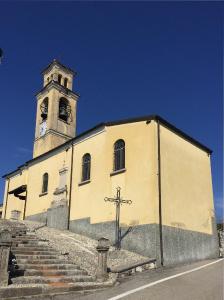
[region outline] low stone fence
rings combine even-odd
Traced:
[[[9,274],[8,269],[10,252],[11,248],[12,240],[12,235],[11,231],[4,226],[3,226],[1,227],[0,228],[0,287],[7,286],[9,281]]]
[[[218,230],[219,246],[219,253],[220,257],[224,257],[224,231],[222,230]]]
[[[26,227],[22,224],[16,221],[0,220],[0,287],[7,286],[9,282],[9,264],[10,256],[12,241],[12,237],[16,235],[17,234],[21,234],[25,232],[26,232]]]

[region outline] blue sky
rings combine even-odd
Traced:
[[[1,136],[0,161],[0,173],[4,174],[20,165],[32,157],[36,107],[35,94],[42,88],[41,70],[52,60],[56,58],[66,65],[76,70],[78,75],[74,83],[74,89],[82,95],[78,104],[77,124],[79,133],[100,122],[157,113],[213,150],[212,161],[213,187],[217,216],[220,221],[222,214],[223,200],[222,187],[222,166],[223,106],[222,102],[223,32],[223,2],[7,2],[1,2],[0,17],[0,47],[4,49],[5,56],[3,62],[0,66]],[[4,180],[0,181],[0,203],[3,197]]]

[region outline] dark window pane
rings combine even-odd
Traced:
[[[61,84],[62,79],[62,75],[60,73],[58,76],[58,83]]]
[[[66,77],[64,80],[64,85],[67,89],[68,80]]]
[[[125,142],[122,140],[118,140],[114,145],[114,171],[119,170],[125,168]]]
[[[91,162],[91,158],[90,154],[85,154],[82,159],[82,181],[90,180],[90,174]]]
[[[42,193],[44,193],[48,191],[48,173],[45,173],[43,176],[42,191]]]

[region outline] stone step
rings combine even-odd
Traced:
[[[27,231],[26,230],[22,231],[14,230],[12,233],[12,237],[15,237],[20,236],[18,237],[22,236],[26,236]]]
[[[86,275],[78,275],[68,276],[62,275],[59,275],[55,276],[23,276],[11,279],[14,285],[15,284],[35,284],[44,283],[46,284],[51,283],[55,283],[59,282],[66,283],[71,282],[69,283],[76,282],[93,282],[94,279],[90,276]]]
[[[44,242],[40,242],[36,241],[34,242],[29,242],[25,243],[17,242],[13,242],[12,245],[13,248],[18,247],[33,247],[40,246],[44,247],[49,246],[48,243]]]
[[[84,270],[79,269],[63,270],[35,270],[29,269],[31,270],[25,270],[24,273],[25,276],[54,276],[63,275],[67,276],[78,275],[88,275],[88,273]]]
[[[36,234],[23,234],[21,235],[12,235],[12,238],[14,239],[21,238],[19,239],[24,238],[37,238]]]
[[[37,295],[41,295],[43,292],[43,285],[36,285],[31,287],[30,285],[17,286],[9,285],[10,286],[0,288],[0,299],[8,299],[16,297],[30,296]]]
[[[14,245],[11,249],[12,252],[16,250],[29,251],[42,251],[53,250],[52,248],[44,246],[39,245],[31,247],[32,246],[27,246],[27,245],[23,247],[14,247]]]
[[[30,255],[60,255],[60,253],[58,251],[54,250],[45,250],[41,251],[37,250],[39,251],[29,250],[29,251],[17,248],[17,249],[12,251],[12,253],[16,256],[17,254]]]
[[[31,239],[33,240],[29,239],[31,240],[12,240],[12,244],[29,244],[38,243],[39,241],[40,240]]]
[[[15,236],[12,236],[12,240],[18,240],[16,239],[21,240],[26,240],[33,239],[37,239],[39,238],[35,235],[25,235],[17,236],[19,235]]]
[[[19,269],[24,270],[32,269],[41,270],[59,270],[76,269],[80,269],[80,267],[71,263],[67,263],[65,264],[42,264],[44,265],[38,264],[17,264],[19,268]]]
[[[31,244],[27,243],[16,242],[16,244],[20,244],[20,247],[35,248],[33,247],[37,248],[35,247],[39,248],[50,247],[48,248],[52,247],[46,242],[39,242],[38,240],[34,242],[37,243],[43,243],[41,244],[33,244],[33,241]],[[16,246],[12,245],[12,248]]]
[[[87,282],[78,282],[74,283],[63,283],[41,284],[33,284],[31,287],[30,284],[18,285],[13,285],[6,287],[0,289],[0,299],[3,300],[13,299],[15,297],[19,300],[19,299],[36,300],[52,300],[67,299],[65,300],[75,299],[77,296],[77,292],[84,291],[93,291],[109,287],[110,287],[114,284],[110,283]]]
[[[26,243],[34,241],[35,243],[35,241],[39,241],[39,239],[31,238],[27,239],[12,239],[12,243]]]
[[[52,254],[48,255],[30,255],[19,254],[15,255],[16,257],[16,259],[35,259],[33,260],[38,259],[58,259],[58,256],[60,255],[50,255]]]
[[[22,240],[26,241],[33,240],[44,240],[46,239],[42,239],[34,235],[35,236],[23,236],[13,237],[12,240]]]
[[[52,259],[25,259],[17,258],[16,260],[18,265],[21,264],[64,264],[68,263],[68,261],[64,259],[58,259],[60,258]]]
[[[36,241],[30,241],[32,242],[28,241],[30,242],[13,242],[12,245],[13,248],[18,247],[40,247],[38,246],[45,247],[49,247],[48,242]]]

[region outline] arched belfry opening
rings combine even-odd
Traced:
[[[42,102],[40,106],[41,111],[41,115],[42,121],[46,120],[48,115],[48,97],[46,97]]]
[[[68,86],[68,78],[64,78],[64,87],[67,88]]]
[[[64,120],[62,121],[68,122],[68,120],[70,116],[71,112],[71,108],[69,104],[69,102],[66,98],[62,97],[61,97],[59,101],[59,119]]]
[[[58,76],[58,82],[61,86],[62,80],[62,75],[60,73]]]

